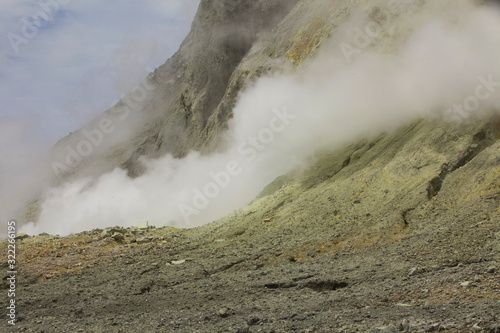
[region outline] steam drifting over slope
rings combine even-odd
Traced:
[[[361,6],[352,12],[348,20],[341,25],[321,48],[316,58],[290,74],[281,74],[262,78],[240,95],[226,138],[226,152],[204,156],[194,152],[181,160],[169,156],[156,160],[142,160],[148,172],[131,180],[122,169],[117,169],[96,179],[83,179],[46,192],[39,221],[24,226],[22,231],[33,233],[45,232],[63,234],[113,225],[129,226],[148,219],[152,224],[191,227],[211,222],[248,202],[273,179],[305,161],[316,150],[337,147],[361,136],[368,136],[392,129],[416,117],[434,117],[452,121],[461,121],[471,115],[500,108],[500,69],[497,65],[500,54],[500,12],[497,7],[475,5],[467,0],[449,1],[423,5],[386,7],[385,2],[379,2],[378,9]]]

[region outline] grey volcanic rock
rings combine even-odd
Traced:
[[[116,232],[111,236],[114,240],[119,241],[125,240],[124,239],[125,237],[123,233],[117,232]]]
[[[391,325],[383,327],[377,327],[370,330],[370,333],[397,333],[398,331],[395,326]]]

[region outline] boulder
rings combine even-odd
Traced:
[[[18,233],[15,238],[17,240],[21,240],[29,237],[30,236],[25,233]]]
[[[149,229],[149,225],[148,221],[143,221],[145,222],[142,222],[134,226],[135,229],[137,229],[145,231]]]

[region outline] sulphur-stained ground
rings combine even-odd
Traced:
[[[95,230],[65,237],[43,235],[17,240],[16,326],[8,327],[6,315],[2,323],[2,330],[25,332],[403,332],[500,332],[500,143],[497,139],[497,129],[490,118],[458,128],[435,121],[416,121],[394,132],[363,140],[335,151],[318,154],[308,167],[278,178],[247,206],[214,223],[198,228],[184,230],[169,228]],[[5,295],[2,305],[5,309],[8,300]]]

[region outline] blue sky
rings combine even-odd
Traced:
[[[58,140],[108,108],[124,94],[140,83],[149,71],[164,63],[177,49],[188,32],[200,0],[0,0],[0,134],[0,172],[30,159],[33,155],[51,146]]]

